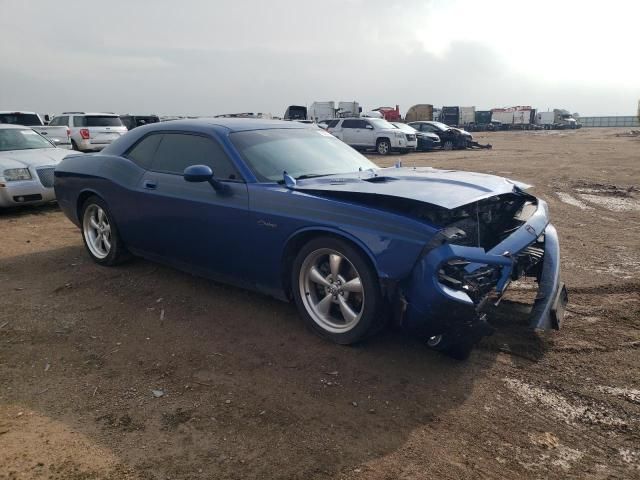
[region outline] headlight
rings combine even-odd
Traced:
[[[17,168],[13,169],[8,169],[4,170],[3,175],[6,181],[10,181],[29,180],[32,178],[30,171],[26,168]]]
[[[404,138],[405,134],[401,132],[394,132],[397,139],[398,138]]]

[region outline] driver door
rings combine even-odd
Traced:
[[[136,238],[144,239],[141,246],[148,255],[179,267],[234,283],[239,279],[246,277],[245,259],[249,248],[248,235],[248,194],[246,184],[217,140],[205,135],[182,132],[163,133],[148,171],[143,175],[139,187],[145,206],[145,218],[140,218]],[[186,167],[197,164],[207,165],[213,170],[215,178],[228,186],[225,193],[217,193],[208,182],[194,183],[184,181],[183,172]]]

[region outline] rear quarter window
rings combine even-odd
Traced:
[[[149,169],[152,163],[155,154],[162,138],[162,135],[158,134],[153,134],[145,137],[136,143],[124,156],[132,161],[142,168]]]

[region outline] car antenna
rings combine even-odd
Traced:
[[[283,177],[286,187],[291,188],[295,188],[297,183],[297,182],[294,177],[290,175],[285,171],[283,171]]]

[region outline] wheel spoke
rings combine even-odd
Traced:
[[[99,225],[97,221],[92,216],[89,221],[92,228],[97,229],[99,228]]]
[[[359,293],[363,292],[362,291],[362,286],[361,281],[359,277],[357,277],[347,282],[342,285],[342,289],[345,291]]]
[[[323,315],[328,315],[332,302],[332,295],[327,295],[315,305],[316,309]]]
[[[309,279],[313,282],[320,285],[328,287],[330,286],[330,283],[326,280],[318,269],[314,265],[309,272]]]
[[[104,211],[100,208],[99,208],[97,213],[98,219],[98,223],[102,223],[104,219]]]
[[[346,300],[342,296],[338,296],[340,310],[346,322],[346,323],[350,323],[354,321],[357,317],[357,313],[354,312],[348,304]]]
[[[334,279],[335,280],[338,276],[342,258],[340,255],[334,254],[330,254],[329,258],[330,268],[331,273]]]
[[[107,236],[103,234],[102,237],[102,242],[107,252],[110,251],[111,245],[110,241],[107,237]]]

